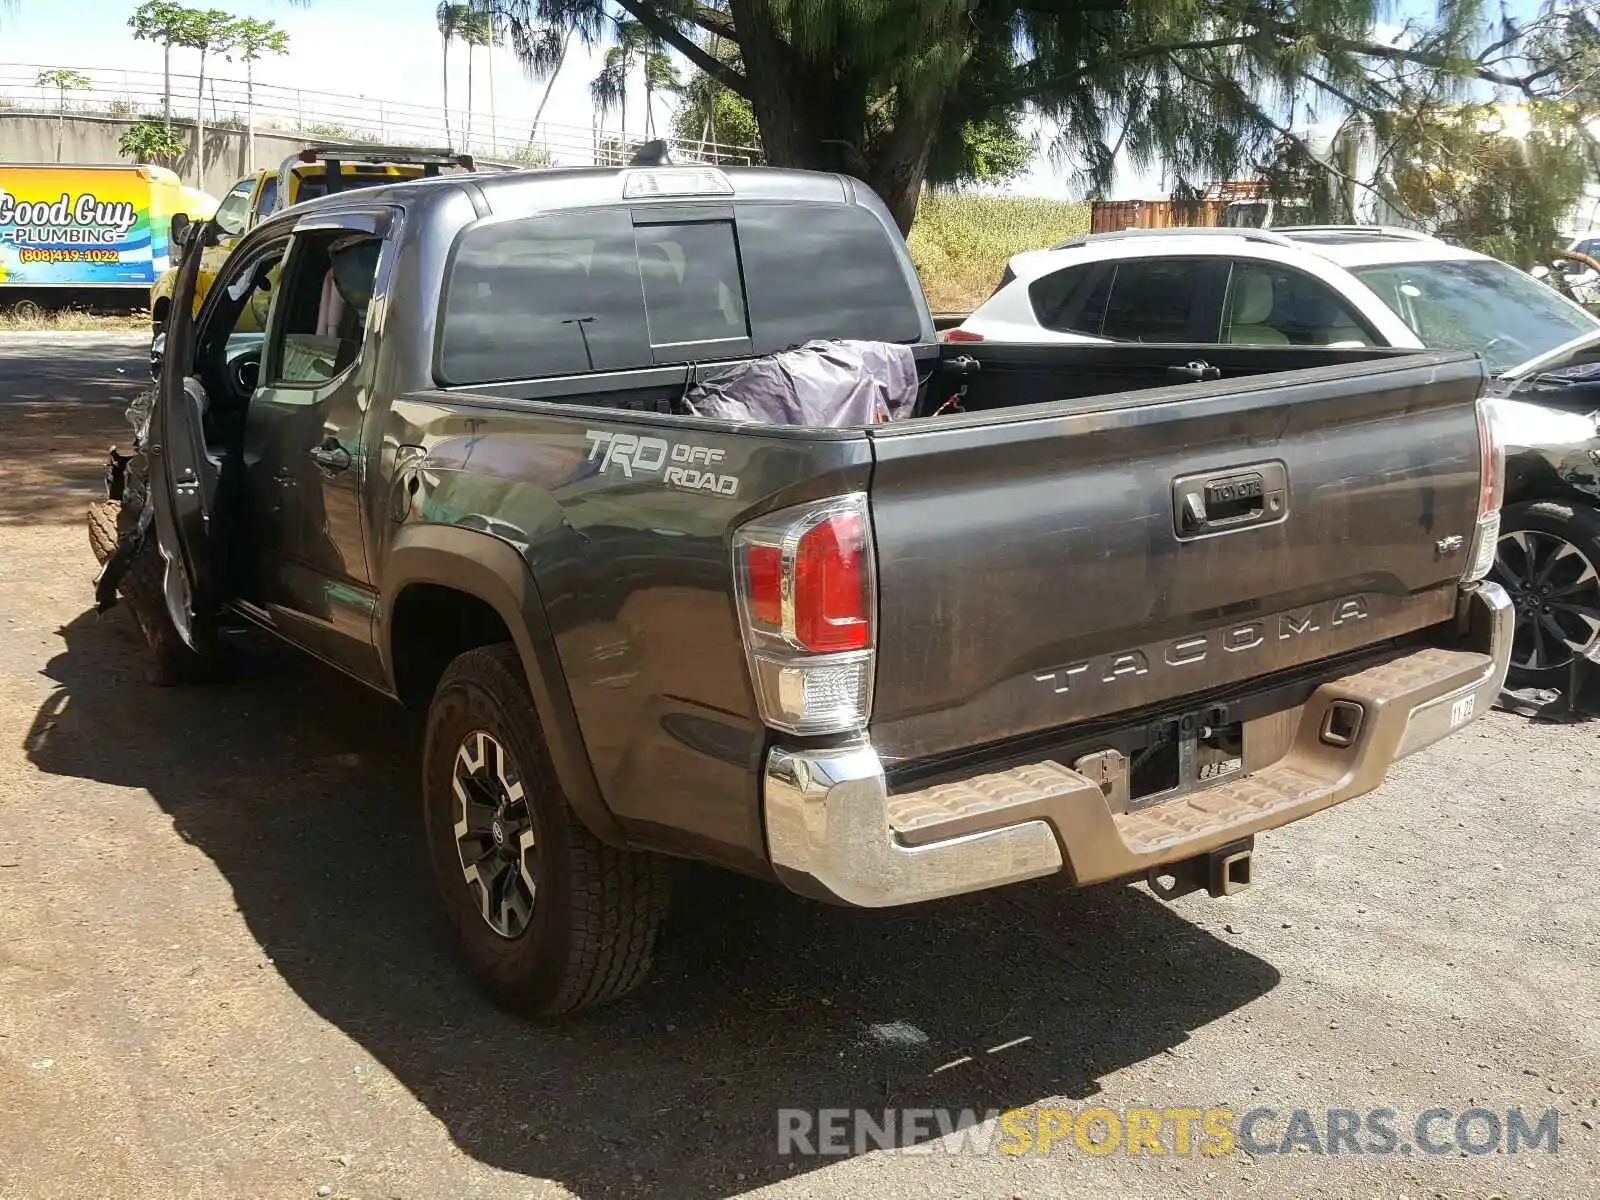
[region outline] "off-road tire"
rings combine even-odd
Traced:
[[[118,526],[121,504],[113,499],[93,503],[88,507],[87,524],[89,542],[97,562],[103,565],[116,547],[118,536]]]
[[[569,807],[557,782],[515,646],[507,643],[473,649],[457,657],[445,670],[427,713],[423,774],[423,816],[428,855],[453,948],[469,974],[498,1004],[527,1017],[549,1017],[615,1000],[643,982],[650,972],[657,934],[668,904],[669,868],[663,857],[612,848],[593,836]],[[528,925],[514,939],[501,936],[485,921],[473,888],[465,882],[455,834],[456,809],[453,782],[457,754],[468,734],[482,730],[507,750],[523,784],[536,847],[535,890]]]
[[[1600,572],[1600,511],[1584,504],[1552,500],[1539,500],[1508,505],[1501,513],[1501,539],[1514,532],[1529,531],[1561,538],[1586,558],[1591,566]],[[1564,691],[1571,681],[1570,657],[1567,662],[1541,669],[1513,664],[1508,672],[1507,685],[1514,688],[1552,688]],[[1515,596],[1514,584],[1497,563],[1490,576]],[[1524,633],[1515,642],[1514,654],[1522,652]],[[1526,617],[1520,608],[1516,616],[1519,632]]]
[[[135,620],[151,655],[146,677],[156,687],[215,681],[226,673],[227,659],[214,624],[198,619],[194,626],[195,649],[185,643],[167,611],[163,583],[164,564],[153,528],[147,532],[139,552],[118,584],[118,595]],[[135,518],[118,504],[118,533],[132,525]]]

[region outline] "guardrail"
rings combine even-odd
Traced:
[[[244,80],[207,76],[202,96],[197,75],[171,75],[171,113],[186,122],[202,114],[208,127],[244,131],[251,111],[256,132],[278,132],[320,140],[404,144],[446,145],[487,159],[557,166],[616,165],[626,162],[639,138],[632,134],[626,143],[613,131],[541,121],[536,127],[501,114],[455,108],[449,109],[259,83],[249,88]],[[8,112],[116,117],[131,120],[162,115],[164,90],[162,73],[101,68],[62,68],[49,64],[0,63],[0,118]],[[763,161],[758,147],[668,138],[676,155],[683,160],[729,165],[753,165]],[[61,94],[56,87],[36,83],[42,71],[74,70],[88,85]]]

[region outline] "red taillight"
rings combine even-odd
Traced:
[[[793,637],[807,650],[819,653],[867,649],[871,644],[870,614],[867,610],[866,545],[864,522],[859,512],[842,512],[826,518],[801,537],[796,548]]]
[[[782,591],[782,549],[776,546],[753,545],[748,547],[746,568],[748,573],[751,613],[758,623],[775,630],[783,627]]]
[[[855,493],[771,513],[735,529],[731,544],[739,616],[757,708],[764,723],[773,728],[806,736],[863,729],[870,717],[874,667],[876,593],[871,522],[865,493]]]
[[[946,330],[944,335],[947,342],[984,342],[983,334],[959,328]]]

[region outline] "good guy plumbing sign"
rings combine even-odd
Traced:
[[[168,265],[168,225],[180,190],[176,175],[151,167],[0,166],[0,284],[9,287],[63,287],[150,286]]]

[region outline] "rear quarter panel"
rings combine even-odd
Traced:
[[[741,428],[723,424],[440,392],[409,395],[392,405],[390,440],[423,448],[415,495],[395,497],[406,520],[473,528],[512,543],[528,566],[542,601],[583,740],[603,799],[632,842],[705,858],[764,875],[767,871],[755,782],[767,735],[756,714],[734,603],[728,540],[733,528],[760,512],[867,486],[871,453],[864,434],[834,431]],[[690,457],[713,458],[724,492],[669,484],[666,469]],[[639,438],[631,456],[606,450]]]

